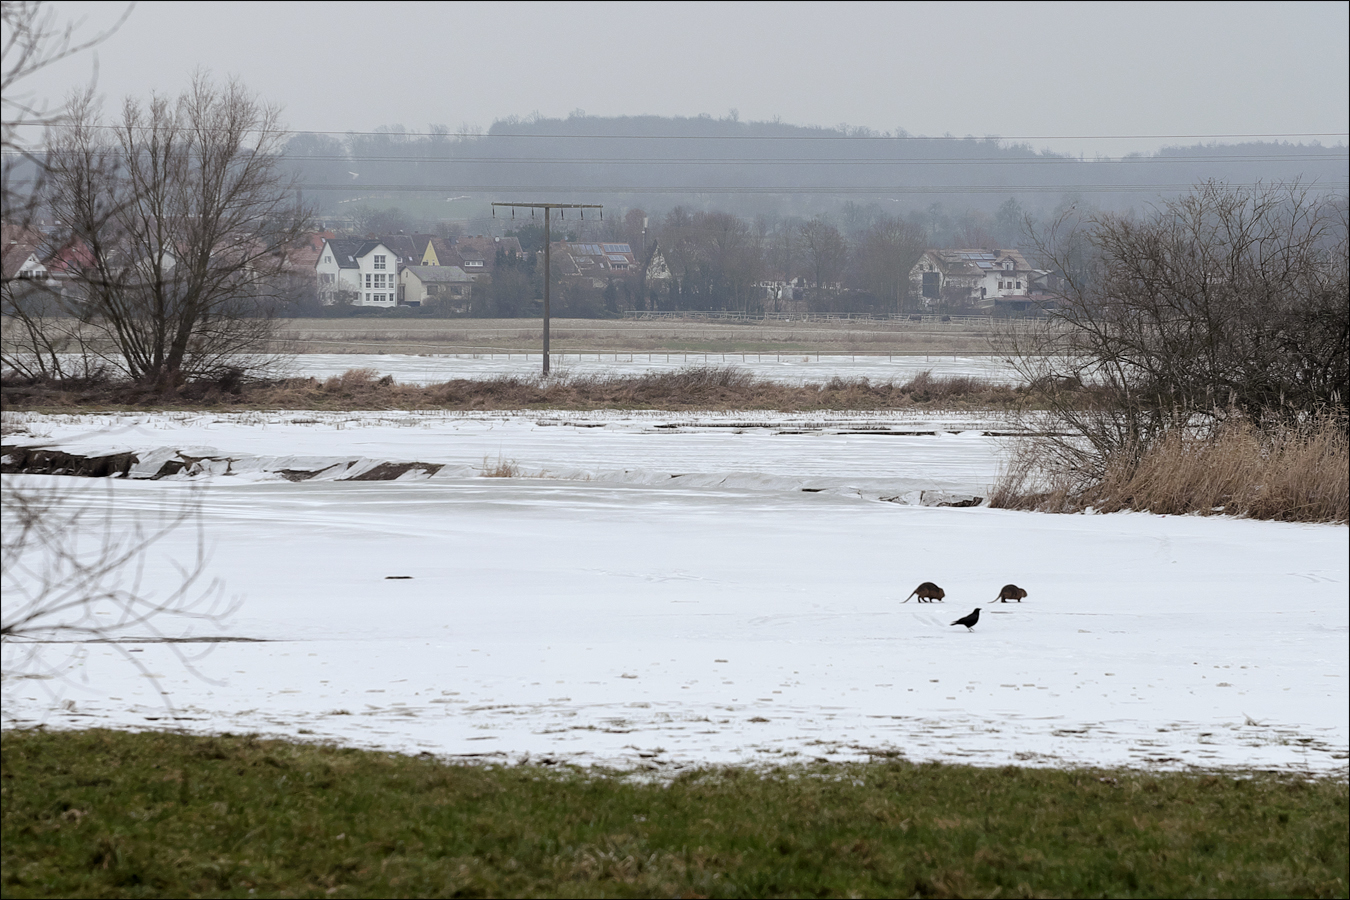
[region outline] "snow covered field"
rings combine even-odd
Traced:
[[[202,731],[256,731],[407,751],[674,767],[691,763],[856,758],[887,749],[910,758],[982,763],[1276,767],[1345,773],[1350,730],[1347,528],[1152,515],[1058,516],[924,505],[922,492],[985,494],[1000,465],[998,420],[865,414],[695,416],[672,414],[276,414],[53,417],[5,413],[6,445],[38,443],[84,454],[136,449],[150,463],[180,452],[208,462],[167,480],[5,476],[5,486],[50,484],[113,506],[117,528],[195,495],[213,551],[209,570],[244,600],[223,636],[189,673],[172,651],[202,644],[89,644],[67,678],[5,681],[5,724],[179,726]],[[176,577],[169,561],[190,559],[195,535],[184,528],[156,546],[144,586],[165,591]],[[417,461],[443,467],[381,482],[341,480],[383,461]],[[946,603],[900,602],[924,579],[946,588]],[[987,605],[1006,581],[1029,590],[1025,603]],[[154,687],[126,658],[139,659],[172,695],[172,720]],[[296,483],[275,474],[300,460],[322,474]],[[498,460],[514,462],[521,477],[481,478]],[[979,606],[983,616],[972,632],[947,624]]]
[[[828,381],[831,377],[853,378],[868,377],[875,381],[906,381],[926,369],[938,376],[967,375],[1011,384],[1022,380],[995,357],[952,356],[822,355],[813,354],[657,353],[551,354],[551,373],[632,375],[656,371],[674,371],[691,366],[735,366],[763,379],[792,384]],[[370,368],[383,375],[391,375],[401,384],[419,385],[438,383],[453,379],[482,379],[508,375],[533,376],[541,372],[542,360],[540,353],[499,353],[414,356],[395,354],[301,354],[288,358],[284,370],[288,375],[327,378],[357,368]]]

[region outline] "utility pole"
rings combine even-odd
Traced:
[[[550,368],[550,299],[551,277],[551,236],[550,219],[552,210],[579,209],[603,209],[601,205],[593,204],[494,202],[491,207],[502,207],[540,209],[544,210],[544,242],[545,258],[542,342],[543,357],[542,374],[548,376]]]

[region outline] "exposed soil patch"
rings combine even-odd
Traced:
[[[191,456],[179,453],[162,461],[152,470],[142,466],[143,462],[153,466],[158,453],[145,459],[132,451],[100,456],[90,456],[37,447],[24,447],[0,445],[0,472],[7,474],[35,474],[86,477],[128,477],[147,480],[157,480],[185,473],[194,475],[212,471],[218,474],[230,474],[230,464],[236,461],[227,457]],[[410,472],[417,472],[429,476],[441,470],[444,464],[415,462],[385,462],[340,480],[372,482],[394,480]],[[355,460],[327,465],[313,470],[289,469],[276,470],[276,474],[292,482],[307,481],[338,466],[351,466]]]
[[[84,456],[63,451],[36,447],[17,447],[0,445],[0,472],[95,477],[126,476],[140,458],[134,453],[128,452],[99,456]]]

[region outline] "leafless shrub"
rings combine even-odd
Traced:
[[[184,665],[191,669],[193,660],[180,645],[194,627],[218,625],[237,608],[238,600],[225,598],[221,581],[206,578],[208,557],[197,498],[189,493],[179,504],[156,513],[121,515],[110,493],[100,501],[83,492],[38,487],[33,480],[10,475],[5,481],[0,510],[4,536],[0,541],[0,581],[3,591],[3,617],[0,623],[4,678],[63,678],[88,643],[108,643],[159,687],[157,679],[123,647],[123,641],[166,642]],[[170,587],[163,589],[145,585],[147,567],[164,564],[151,553],[169,535],[187,528],[195,529],[195,550],[190,560],[170,562],[176,571]]]
[[[1200,417],[1218,420],[1234,412],[1254,424],[1281,417],[1298,419],[1314,409],[1340,406],[1350,370],[1350,282],[1347,278],[1347,206],[1343,198],[1316,198],[1298,184],[1239,189],[1211,181],[1186,196],[1163,204],[1144,219],[1105,214],[1081,220],[1067,216],[1035,237],[1040,252],[1063,276],[1063,285],[1047,318],[1008,330],[1001,338],[1006,358],[1030,384],[1046,387],[1053,406],[1101,453],[1127,445],[1147,446],[1151,436]],[[1059,403],[1078,384],[1093,385],[1107,400],[1080,422],[1074,415],[1080,405]]]
[[[26,80],[55,63],[93,48],[119,29],[132,9],[129,5],[115,23],[106,31],[80,36],[80,22],[62,22],[53,6],[30,0],[6,0],[0,7],[4,34],[0,72],[0,195],[3,199],[3,236],[6,274],[0,278],[0,311],[4,324],[3,346],[0,350],[0,368],[5,376],[40,377],[86,377],[101,367],[88,335],[77,320],[63,314],[60,294],[43,278],[15,277],[17,265],[31,251],[43,257],[52,250],[32,226],[44,199],[47,177],[45,153],[35,145],[43,131],[63,122],[69,112],[63,103],[53,106],[27,89]]]
[[[1350,448],[1343,414],[1314,416],[1305,421],[1260,427],[1234,416],[1208,429],[1177,427],[1168,430],[1138,453],[1119,453],[1106,458],[1099,474],[1088,476],[1071,461],[1055,458],[1054,451],[1061,441],[1028,441],[1015,454],[990,496],[991,506],[1057,512],[1138,510],[1162,514],[1224,514],[1271,520],[1345,523],[1350,517]]]
[[[104,124],[92,91],[74,97],[50,139],[45,168],[49,182],[44,198],[69,231],[58,238],[73,260],[66,270],[78,290],[64,301],[66,313],[78,317],[113,349],[108,355],[133,379],[170,388],[196,377],[215,377],[225,368],[257,368],[273,331],[272,311],[284,294],[289,252],[306,229],[309,215],[297,204],[281,165],[282,130],[277,108],[266,105],[236,81],[218,87],[201,73],[179,98],[154,96],[144,105],[127,99],[116,122]]]
[[[1045,401],[1063,437],[1035,438],[1012,465],[993,502],[1016,506],[1024,494],[1039,508],[1079,508],[1102,501],[1104,485],[1132,483],[1146,460],[1182,465],[1199,454],[1234,453],[1234,435],[1255,429],[1269,434],[1246,437],[1266,449],[1283,445],[1316,421],[1320,430],[1346,421],[1325,411],[1343,408],[1350,369],[1349,215],[1345,198],[1317,198],[1298,184],[1239,189],[1211,181],[1139,218],[1104,214],[1081,220],[1068,215],[1034,238],[1064,282],[1045,320],[1024,322],[1001,337],[1005,358]],[[1205,489],[1186,489],[1200,512],[1221,504],[1204,505]]]

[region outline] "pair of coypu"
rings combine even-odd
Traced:
[[[912,597],[918,596],[918,602],[925,602],[942,601],[945,597],[945,591],[932,582],[922,582],[903,602],[907,602]],[[1006,584],[993,602],[1007,602],[1011,600],[1015,600],[1020,603],[1022,599],[1028,596],[1027,591],[1014,584]],[[978,622],[980,611],[977,607],[971,614],[954,621],[951,625],[965,625],[969,631]]]

